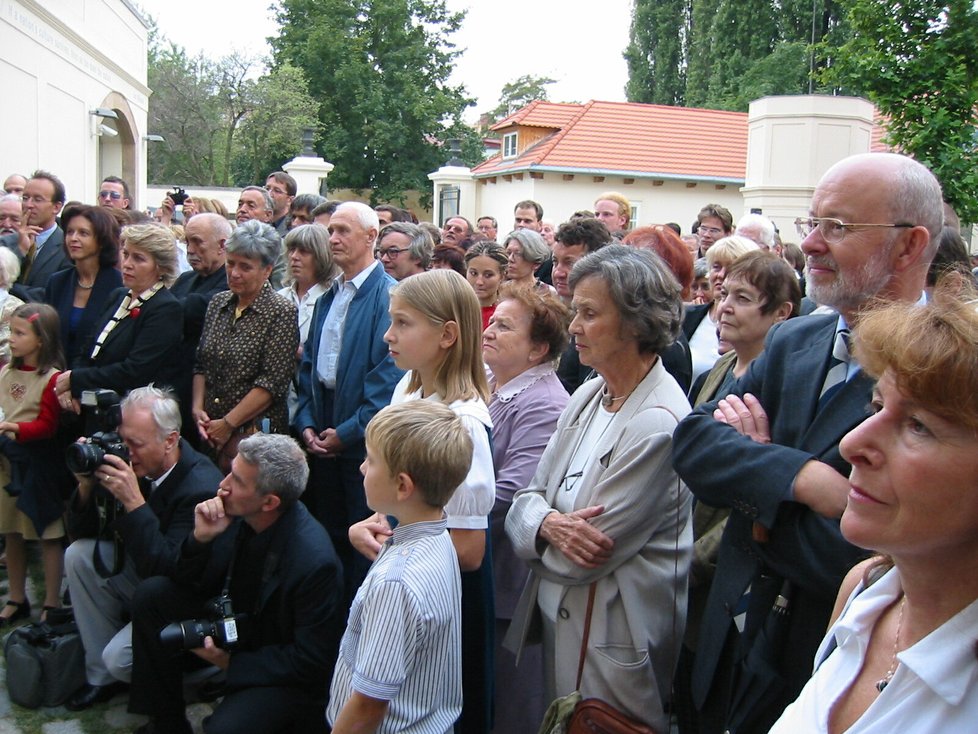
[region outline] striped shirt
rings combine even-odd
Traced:
[[[372,698],[389,701],[389,709],[377,733],[443,734],[451,731],[461,711],[461,584],[457,559],[444,518],[436,522],[420,522],[396,527],[357,593],[352,606],[333,677],[327,714],[330,724],[334,723],[353,690]]]

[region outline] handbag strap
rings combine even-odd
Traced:
[[[581,683],[587,648],[589,637],[593,608],[596,592],[596,580],[589,585],[588,599],[585,619],[585,623],[579,659],[579,663],[575,690],[580,690]]]

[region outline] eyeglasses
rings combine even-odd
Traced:
[[[712,227],[699,226],[697,229],[697,234],[706,234],[716,236],[724,233],[724,230],[718,228]]]
[[[572,491],[576,484],[578,479],[580,479],[583,475],[583,470],[566,475],[561,482],[561,485],[564,491]]]
[[[917,225],[906,223],[846,223],[836,218],[824,217],[808,217],[806,218],[796,218],[794,223],[800,237],[806,238],[817,228],[822,239],[831,244],[839,244],[849,231],[855,231],[859,228],[911,228]]]
[[[107,190],[99,191],[99,196],[102,200],[108,198],[114,200],[118,200],[122,198],[122,194],[120,192]]]
[[[379,260],[386,257],[390,259],[394,259],[401,253],[407,251],[408,248],[402,248],[390,247],[392,248],[378,249],[375,250],[375,254]]]

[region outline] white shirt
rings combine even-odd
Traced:
[[[975,653],[975,642],[978,638],[978,601],[977,600],[925,637],[896,656],[899,662],[892,680],[846,734],[920,734],[938,732],[953,734],[978,731],[978,660]],[[874,625],[883,612],[899,597],[901,587],[899,571],[893,568],[878,581],[867,588],[861,586],[854,591],[843,613],[827,634],[816,655],[815,661],[824,660],[795,702],[789,706],[769,734],[820,734],[828,731],[828,719],[832,706],[850,686],[863,666],[869,639]],[[825,657],[833,637],[839,646]]]
[[[458,487],[445,508],[448,528],[471,529],[488,529],[488,517],[495,502],[495,474],[488,433],[493,425],[487,407],[481,399],[457,400],[447,406],[458,415],[470,434],[473,444],[473,457],[469,471],[465,479]],[[437,394],[422,398],[420,390],[409,394],[406,389],[413,372],[409,371],[404,375],[395,388],[391,400],[391,405],[419,399],[443,402]]]
[[[320,283],[316,283],[308,289],[304,295],[300,297],[297,293],[294,284],[280,289],[276,292],[289,300],[296,306],[298,314],[298,324],[300,339],[300,345],[304,345],[307,338],[316,301],[327,291],[327,287]],[[354,280],[356,282],[359,275]]]
[[[689,340],[691,356],[692,376],[693,383],[701,374],[710,371],[720,357],[718,350],[719,340],[717,332],[718,324],[707,311]]]
[[[332,285],[336,292],[322,329],[317,357],[317,375],[327,389],[335,389],[338,363],[341,349],[346,317],[349,306],[358,291],[375,268],[380,266],[379,261],[375,260],[348,282],[342,275]]]

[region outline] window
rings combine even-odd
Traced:
[[[628,225],[628,229],[635,229],[638,225],[639,213],[639,205],[630,205],[630,219]]]
[[[504,135],[503,140],[503,158],[509,158],[516,157],[517,153],[517,133],[514,132]]]

